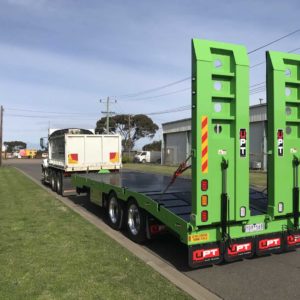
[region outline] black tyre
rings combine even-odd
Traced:
[[[44,168],[42,166],[42,183],[45,184],[46,182],[46,172]]]
[[[60,172],[59,170],[56,174],[56,184],[57,188],[56,190],[59,195],[62,195],[63,193],[63,178],[61,170]]]
[[[128,232],[130,239],[137,243],[143,243],[147,240],[146,227],[146,220],[147,216],[145,211],[139,207],[135,200],[131,199],[128,203],[127,208],[127,224]]]
[[[142,163],[145,164],[146,162],[145,158],[144,160],[143,158]]]
[[[57,191],[56,176],[56,172],[52,170],[51,173],[50,178],[50,182],[52,191],[56,192]]]
[[[120,230],[123,227],[124,223],[124,211],[122,203],[120,201],[115,194],[116,193],[111,193],[108,198],[107,203],[107,217],[109,226],[116,230]]]

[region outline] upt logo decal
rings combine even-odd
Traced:
[[[246,129],[240,129],[240,156],[242,157],[246,157]]]
[[[277,133],[277,140],[278,152],[278,156],[283,156],[283,130],[281,129],[279,129]]]
[[[290,247],[290,245],[295,245],[300,244],[300,235],[298,234],[296,235],[289,235],[287,238],[287,243]]]
[[[193,252],[193,261],[204,261],[208,259],[211,259],[219,257],[220,253],[219,248],[214,248],[212,249],[205,249],[197,250]]]
[[[276,238],[272,239],[266,239],[259,241],[259,249],[263,250],[277,247],[280,247],[281,243],[281,242],[280,238]]]
[[[228,248],[228,254],[231,255],[238,255],[240,253],[244,253],[251,252],[252,246],[253,245],[249,242],[250,243],[239,244],[235,244]]]

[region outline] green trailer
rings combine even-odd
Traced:
[[[130,238],[136,242],[141,243],[167,229],[180,239],[187,247],[190,268],[238,260],[251,257],[293,250],[300,245],[299,216],[299,181],[298,176],[300,141],[300,55],[275,52],[267,52],[268,131],[268,193],[259,192],[249,187],[249,65],[247,50],[242,46],[203,40],[193,39],[192,44],[192,147],[191,159],[192,180],[179,178],[166,190],[171,178],[167,176],[128,171],[121,171],[117,173],[73,175],[72,182],[78,193],[87,192],[90,196],[91,201],[103,207],[107,213],[109,225],[114,229],[119,230],[126,227]],[[180,166],[174,178],[186,167],[186,162]]]

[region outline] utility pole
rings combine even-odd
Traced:
[[[0,167],[2,167],[2,152],[3,136],[3,114],[4,110],[2,105],[1,104],[0,113],[0,119],[1,117],[0,124]]]
[[[106,133],[109,134],[109,118],[111,114],[115,114],[115,112],[110,111],[110,110],[109,106],[111,102],[110,103],[110,99],[111,98],[107,97],[106,104],[106,111],[101,111],[101,113],[106,114]],[[102,101],[100,98],[100,103],[102,103]],[[118,101],[116,100],[113,102],[115,103]]]
[[[130,159],[130,153],[131,137],[130,133],[131,129],[131,116],[132,115],[128,114],[128,156]]]

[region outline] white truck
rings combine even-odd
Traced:
[[[161,161],[161,152],[159,151],[144,151],[140,152],[136,152],[138,153],[134,156],[134,161],[140,163],[160,163]]]
[[[118,171],[122,167],[121,150],[121,135],[101,135],[95,134],[93,130],[89,130],[76,128],[68,128],[66,129],[49,129],[48,142],[48,149],[49,157],[43,160],[42,166],[43,182],[51,185],[52,190],[62,195],[66,195],[75,191],[71,184],[70,179],[71,175],[75,173],[106,172],[110,170]],[[43,138],[41,138],[41,147],[44,148],[43,143]]]

